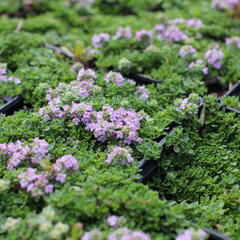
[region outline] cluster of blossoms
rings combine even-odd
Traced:
[[[222,64],[221,62],[224,56],[224,53],[220,50],[215,49],[211,49],[209,50],[205,53],[205,57],[207,60],[208,64],[212,65],[214,68],[219,69],[220,69]]]
[[[189,102],[189,99],[187,98],[185,98],[179,106],[180,109],[183,110],[184,110]]]
[[[204,61],[202,59],[198,59],[198,60],[191,62],[188,67],[190,68],[188,69],[201,69],[202,73],[205,75],[206,75],[210,72],[209,71],[208,67],[206,67]]]
[[[148,31],[144,29],[141,30],[137,32],[136,33],[136,39],[139,41],[143,42],[148,45],[151,43],[153,35],[152,31]]]
[[[21,82],[22,81],[18,78],[14,77],[8,77],[7,74],[7,69],[5,68],[0,68],[0,82],[14,82],[16,84],[20,84]]]
[[[118,229],[114,232],[108,235],[107,239],[110,240],[122,240],[126,239],[131,240],[137,240],[135,239],[142,240],[151,240],[150,236],[143,232],[139,231],[133,231],[126,228],[122,228]],[[83,236],[81,240],[99,240],[103,239],[103,233],[100,231],[96,229],[89,232],[86,232]]]
[[[181,23],[183,23],[190,27],[195,28],[201,28],[203,25],[203,23],[201,19],[193,18],[194,19],[190,19],[176,18],[178,19],[169,20],[168,23],[173,25]]]
[[[130,27],[119,27],[116,33],[115,34],[115,38],[117,39],[124,38],[128,39],[132,37],[132,31]]]
[[[147,86],[141,86],[137,87],[137,89],[135,93],[139,98],[139,99],[144,100],[149,98],[150,96],[150,91],[145,87]]]
[[[95,48],[101,48],[103,47],[105,43],[109,42],[110,38],[110,35],[106,33],[99,33],[101,34],[94,35],[92,38],[92,44],[94,47]]]
[[[188,56],[188,55],[196,52],[196,49],[194,48],[190,45],[185,45],[187,46],[184,46],[180,49],[179,54],[181,57],[185,57]]]
[[[186,230],[182,233],[177,236],[175,240],[206,240],[208,236],[208,234],[202,230],[186,229],[188,230]]]
[[[211,7],[214,8],[222,10],[222,9],[233,10],[237,8],[239,5],[240,7],[240,0],[212,0]]]
[[[94,135],[99,141],[104,142],[109,139],[115,138],[116,139],[121,139],[126,144],[130,144],[135,141],[138,142],[142,140],[138,136],[138,131],[140,128],[140,122],[142,118],[139,114],[132,110],[128,110],[122,107],[116,110],[109,106],[104,106],[102,111],[96,112],[94,118],[90,122],[86,124],[86,129],[91,131]]]
[[[42,159],[47,158],[48,148],[48,143],[44,140],[38,139],[40,138],[35,138],[32,143],[28,145],[24,145],[22,141],[18,141],[15,143],[4,144],[0,144],[0,149],[1,151],[0,156],[4,156],[8,158],[7,166],[7,170],[11,170],[15,168],[21,164],[23,160],[28,160],[32,163],[35,164],[39,163]]]
[[[231,46],[235,46],[239,48],[240,48],[240,37],[233,37],[226,39],[226,44]]]
[[[125,218],[123,216],[119,216],[111,215],[107,218],[107,222],[110,227],[114,228],[118,228],[119,226],[120,225],[124,223],[125,222]]]
[[[108,164],[112,164],[113,163],[117,164],[126,165],[126,164],[134,162],[134,160],[129,151],[127,148],[119,147],[115,147],[108,155],[106,160],[104,161]]]
[[[184,41],[188,39],[188,36],[177,27],[178,26],[173,25],[168,27],[167,28],[160,32],[157,36],[159,40],[163,40],[167,42],[175,42]]]
[[[28,165],[39,166],[41,167],[45,165],[47,166],[45,170],[40,172],[35,168],[28,167],[26,172],[22,172],[17,176],[20,180],[20,184],[21,188],[25,189],[29,192],[34,196],[38,196],[45,193],[49,193],[53,192],[54,188],[53,184],[49,183],[53,180],[61,183],[65,183],[66,177],[65,170],[77,171],[79,167],[77,160],[71,155],[66,155],[56,160],[55,164],[51,166],[49,162],[51,157],[48,152],[48,148],[49,144],[44,140],[38,139],[40,138],[36,138],[29,144],[24,146],[22,141],[18,141],[15,143],[4,144],[0,144],[0,156],[7,159],[7,169],[10,170],[15,168],[20,165],[24,160],[25,166],[27,162]]]
[[[39,196],[44,194],[44,193],[48,194],[53,192],[54,188],[54,184],[49,183],[54,180],[58,182],[63,184],[64,183],[66,179],[66,175],[64,170],[69,170],[74,171],[78,170],[79,166],[77,160],[71,155],[66,155],[56,160],[55,165],[54,163],[51,167],[50,165],[47,170],[37,173],[37,169],[33,168],[28,168],[26,172],[23,172],[18,175],[18,177],[20,180],[20,184],[21,188],[27,190],[27,192],[31,192],[32,196]]]
[[[124,76],[123,78],[122,74],[116,72],[110,71],[106,76],[104,80],[108,83],[113,82],[114,84],[115,82],[117,86],[121,86],[122,85],[124,81]]]
[[[188,39],[188,38],[187,34],[186,34],[177,27],[177,24],[182,23],[183,23],[190,27],[195,28],[200,28],[204,25],[201,19],[194,18],[190,19],[177,18],[177,19],[170,20],[168,21],[168,25],[166,28],[164,24],[159,24],[154,27],[153,31],[144,29],[140,30],[136,32],[135,37],[137,40],[142,42],[146,45],[150,45],[154,36],[154,32],[159,40],[163,40],[167,42],[175,42],[184,41]],[[92,38],[92,45],[96,48],[100,48],[104,46],[104,43],[109,42],[110,38],[110,35],[106,33],[99,33],[101,34],[94,35]],[[125,38],[128,39],[132,37],[132,32],[130,27],[119,27],[113,39]]]
[[[50,120],[54,118],[64,117],[72,119],[76,126],[82,122],[85,126],[86,130],[90,130],[99,141],[104,142],[109,139],[114,138],[123,140],[124,143],[129,144],[135,141],[142,141],[138,136],[138,131],[140,128],[140,122],[142,118],[134,111],[126,109],[122,107],[116,110],[109,106],[104,106],[102,111],[94,111],[92,106],[84,103],[80,103],[78,104],[73,102],[71,106],[67,106],[61,107],[52,105],[52,100],[49,106],[39,109],[39,114],[45,118],[46,120]]]

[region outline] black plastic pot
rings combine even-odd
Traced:
[[[22,107],[23,109],[24,103],[24,99],[23,95],[20,95],[16,97],[4,105],[0,107],[0,114],[4,114],[9,115],[13,114],[14,112],[20,110]]]
[[[208,240],[229,240],[228,238],[222,235],[215,231],[207,229],[205,229],[203,230],[209,234],[209,236]]]
[[[131,73],[126,76],[134,80],[139,83],[146,84],[160,84],[161,82],[155,79],[149,77],[142,74],[135,73]]]
[[[240,115],[240,110],[238,110],[228,106],[224,106],[222,103],[222,100],[226,97],[233,96],[240,97],[240,82],[239,82],[235,84],[228,92],[223,95],[225,96],[222,96],[220,100],[220,104],[228,111],[236,113],[239,115]]]

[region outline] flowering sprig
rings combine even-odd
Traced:
[[[125,80],[123,76],[122,75],[122,74],[116,72],[110,71],[106,76],[104,79],[107,83],[113,82],[114,83],[118,86],[121,86]]]
[[[56,160],[55,164],[51,165],[49,161],[51,157],[48,151],[49,144],[44,140],[36,138],[29,144],[24,146],[23,142],[19,141],[15,143],[4,144],[0,144],[0,157],[3,157],[7,159],[7,169],[11,170],[18,167],[21,163],[25,163],[26,166],[28,166],[27,171],[21,172],[18,176],[20,183],[21,188],[26,190],[32,194],[32,196],[38,196],[51,193],[54,189],[52,182],[56,181],[61,183],[65,183],[66,177],[65,170],[76,171],[79,167],[77,160],[71,155],[66,155]],[[43,170],[38,171],[37,167],[41,168]]]
[[[92,38],[92,44],[94,47],[95,48],[102,48],[110,39],[110,35],[106,33],[99,33],[101,34],[94,35]]]
[[[201,230],[188,229],[186,230],[182,233],[177,236],[175,240],[206,240],[208,238],[208,234],[204,231],[200,229]]]
[[[137,89],[135,93],[138,97],[140,100],[145,100],[149,98],[150,96],[150,91],[145,87],[147,86],[141,86],[137,87]]]
[[[129,149],[121,147],[115,147],[107,156],[106,160],[104,161],[108,164],[119,164],[124,165],[135,162],[134,161],[134,160],[130,153]]]
[[[188,68],[191,70],[194,69],[192,70],[200,69],[204,75],[207,75],[209,72],[208,66],[207,68],[206,65],[202,59],[197,59],[199,60],[194,61],[189,64]]]
[[[178,19],[169,20],[168,23],[174,25],[181,23],[183,23],[190,27],[195,28],[200,28],[204,25],[203,24],[202,20],[197,18],[188,19],[180,18],[176,18]]]
[[[130,27],[119,27],[116,33],[115,34],[115,39],[126,38],[126,39],[130,39],[132,36],[132,31]]]
[[[181,57],[185,57],[189,55],[189,54],[196,53],[196,49],[194,48],[190,45],[186,45],[184,46],[180,49],[179,54]]]
[[[2,67],[0,67],[0,82],[14,82],[16,84],[20,84],[21,82],[22,81],[18,78],[12,76],[8,77],[7,74],[7,69]]]
[[[230,46],[237,46],[235,47],[240,48],[240,37],[233,37],[226,39],[226,44]]]
[[[220,69],[222,64],[222,62],[221,62],[224,56],[224,54],[221,50],[215,49],[210,49],[205,53],[205,57],[207,60],[208,64],[213,66],[216,69]]]
[[[188,39],[188,36],[177,27],[178,26],[173,25],[171,26],[170,26],[164,30],[157,36],[159,40],[163,40],[167,42],[177,42],[184,41]]]
[[[107,219],[107,223],[110,227],[114,228],[118,228],[119,226],[120,225],[125,223],[125,218],[122,216],[110,215]]]
[[[133,240],[137,240],[135,239],[142,240],[151,240],[150,236],[145,233],[140,231],[136,231],[130,230],[126,228],[121,228],[108,235],[107,239],[110,240],[126,240],[124,239]],[[86,232],[83,236],[81,240],[102,240],[103,238],[103,234],[100,230],[96,229],[93,230],[89,232]]]
[[[46,107],[40,108],[39,112],[40,116],[44,117],[47,121],[51,120],[55,118],[61,118],[72,119],[75,125],[81,124],[85,125],[85,129],[91,131],[94,135],[99,141],[104,142],[111,139],[117,139],[121,140],[126,144],[130,144],[136,141],[138,142],[142,140],[138,136],[138,131],[140,128],[140,122],[142,118],[139,114],[132,110],[128,110],[122,107],[116,110],[109,106],[104,106],[102,111],[95,111],[91,105],[83,102],[79,103],[74,102],[70,105],[61,106],[61,103],[58,98],[54,98],[56,99],[52,99]]]
[[[216,9],[225,10],[223,9],[230,10],[235,10],[240,4],[240,0],[212,0],[211,7]]]
[[[99,112],[95,112],[95,119],[91,120],[90,122],[86,124],[86,129],[91,131],[94,135],[99,141],[104,142],[109,139],[113,138],[122,140],[126,144],[130,144],[133,142],[138,142],[142,140],[138,136],[138,131],[140,128],[140,122],[142,118],[139,114],[132,110],[128,110],[122,107],[116,110],[109,106],[104,106],[102,111]]]

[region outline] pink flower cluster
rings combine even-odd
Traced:
[[[4,144],[0,144],[0,149],[1,151],[0,156],[4,156],[8,158],[7,169],[10,170],[15,168],[20,164],[21,164],[23,160],[28,160],[32,163],[34,164],[39,163],[42,159],[47,157],[48,149],[48,143],[44,140],[38,139],[40,138],[35,138],[32,143],[28,145],[24,145],[22,141],[18,141],[15,143]]]
[[[150,44],[152,40],[153,34],[151,31],[148,31],[144,29],[141,30],[137,32],[136,33],[136,39],[143,42],[147,44]]]
[[[240,48],[240,37],[233,37],[226,39],[226,44],[231,46],[235,46],[239,48]]]
[[[24,161],[25,165],[32,166],[36,168],[28,167],[26,172],[22,172],[17,176],[20,180],[20,184],[21,188],[32,194],[32,196],[39,196],[45,193],[47,194],[53,192],[54,186],[52,183],[54,180],[61,183],[65,183],[66,177],[65,170],[69,170],[74,171],[78,170],[79,166],[77,160],[71,155],[66,155],[56,160],[56,161],[52,166],[49,161],[52,158],[48,152],[48,148],[49,144],[44,140],[36,138],[29,144],[24,146],[23,142],[19,141],[15,143],[4,144],[0,144],[0,157],[5,157],[7,160],[7,169],[10,170],[19,166]],[[44,168],[42,171],[38,171],[36,167]]]
[[[99,33],[101,34],[94,35],[92,38],[92,44],[94,47],[95,48],[102,48],[106,42],[107,43],[110,39],[110,35],[106,33]]]
[[[201,69],[203,74],[206,75],[210,72],[209,71],[208,67],[206,67],[204,61],[202,59],[198,59],[198,60],[191,62],[188,67],[189,67],[189,69],[199,68]]]
[[[27,192],[31,192],[32,196],[39,196],[44,194],[44,193],[48,194],[53,192],[54,188],[54,186],[51,182],[54,180],[63,184],[64,183],[66,179],[66,174],[64,173],[64,169],[74,171],[78,170],[79,166],[77,160],[71,155],[65,155],[57,160],[55,164],[54,164],[46,170],[41,172],[37,173],[37,169],[33,168],[28,168],[26,172],[23,172],[18,175],[18,177],[20,180],[20,184],[21,188],[27,190]]]
[[[208,64],[212,65],[214,68],[219,69],[220,69],[222,64],[221,62],[224,56],[224,54],[221,50],[215,49],[211,49],[209,50],[205,53],[205,57],[207,60]]]
[[[126,228],[121,228],[108,235],[107,240],[146,240],[151,240],[150,236],[143,232],[139,231],[133,231]],[[103,239],[103,235],[102,232],[97,229],[95,229],[89,232],[86,232],[83,236],[81,240],[90,240]]]
[[[188,55],[196,52],[196,49],[194,48],[190,45],[186,45],[184,46],[180,49],[179,54],[181,57],[185,57],[188,56]]]
[[[187,98],[185,98],[182,102],[179,107],[181,110],[184,110],[189,102],[189,99]]]
[[[167,42],[175,42],[184,41],[188,39],[188,36],[177,27],[178,26],[173,25],[168,27],[158,34],[158,36],[157,36],[159,40],[163,40]]]
[[[108,83],[113,82],[114,84],[115,82],[117,86],[121,86],[122,85],[124,81],[124,76],[123,78],[122,74],[116,72],[110,71],[106,76],[104,80]]]
[[[47,120],[50,120],[54,118],[65,117],[73,120],[76,126],[81,123],[85,125],[86,130],[90,130],[99,141],[104,142],[112,138],[119,139],[123,140],[124,143],[129,144],[132,142],[141,140],[138,136],[137,132],[140,128],[140,122],[142,118],[134,111],[126,109],[122,107],[116,110],[109,106],[104,106],[102,111],[94,111],[92,106],[84,103],[75,103],[73,102],[71,106],[66,106],[62,107],[54,105],[52,100],[49,105],[39,110],[39,114]]]
[[[201,28],[203,25],[203,23],[201,19],[195,18],[190,19],[176,18],[178,19],[169,20],[168,23],[171,24],[175,25],[176,24],[183,23],[190,27],[195,28]]]
[[[143,232],[139,231],[133,231],[126,228],[121,228],[112,233],[108,236],[108,240],[126,240],[124,239],[133,240],[137,239],[140,240],[151,240],[150,236]]]
[[[224,9],[228,9],[233,10],[237,8],[240,4],[240,0],[212,0],[211,6],[212,8],[221,9],[219,10]]]
[[[0,82],[14,82],[16,84],[20,84],[21,82],[22,81],[18,78],[14,77],[8,77],[7,74],[7,69],[5,68],[0,68]]]
[[[119,147],[115,147],[112,151],[112,152],[108,154],[107,159],[104,161],[108,164],[112,164],[113,163],[118,164],[125,165],[129,163],[133,163],[134,161],[134,160],[129,151],[127,148]]]
[[[118,228],[119,226],[119,224],[123,223],[125,219],[123,216],[119,216],[111,215],[107,218],[107,222],[110,227],[114,228]]]
[[[145,87],[147,86],[141,86],[137,87],[137,89],[135,93],[139,98],[139,99],[144,100],[148,99],[150,96],[150,91]]]
[[[69,95],[73,97],[74,99],[78,99],[80,97],[89,97],[91,93],[92,89],[94,85],[94,81],[96,77],[96,73],[93,70],[89,69],[81,69],[78,74],[77,79],[77,81],[71,82],[70,84],[62,83],[61,83],[54,89],[51,88],[47,90],[46,100],[50,102],[48,103],[52,106],[61,102],[60,98],[65,97],[63,96]]]
[[[177,236],[175,240],[203,240],[207,239],[208,236],[207,233],[202,230],[187,229],[187,230],[184,231],[184,232]]]
[[[117,39],[124,38],[128,39],[132,37],[132,32],[130,27],[119,27],[115,35],[116,40]]]
[[[122,107],[116,110],[109,106],[104,106],[102,111],[99,112],[95,112],[94,116],[89,123],[86,124],[86,129],[91,131],[94,135],[99,141],[104,142],[109,139],[118,139],[122,140],[126,144],[130,144],[133,142],[138,142],[142,140],[138,136],[138,131],[140,127],[141,116],[132,110],[128,110]]]

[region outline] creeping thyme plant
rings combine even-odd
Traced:
[[[83,240],[212,240],[211,234],[207,229],[215,230],[230,239],[236,240],[240,239],[239,190],[239,167],[240,119],[236,112],[240,110],[239,93],[221,98],[240,78],[240,0],[51,0],[0,0],[0,109],[21,94],[25,102],[12,114],[0,115],[0,239]],[[144,172],[142,163],[156,166],[155,172],[143,183],[138,181]],[[156,80],[147,84],[141,80],[142,76]]]

